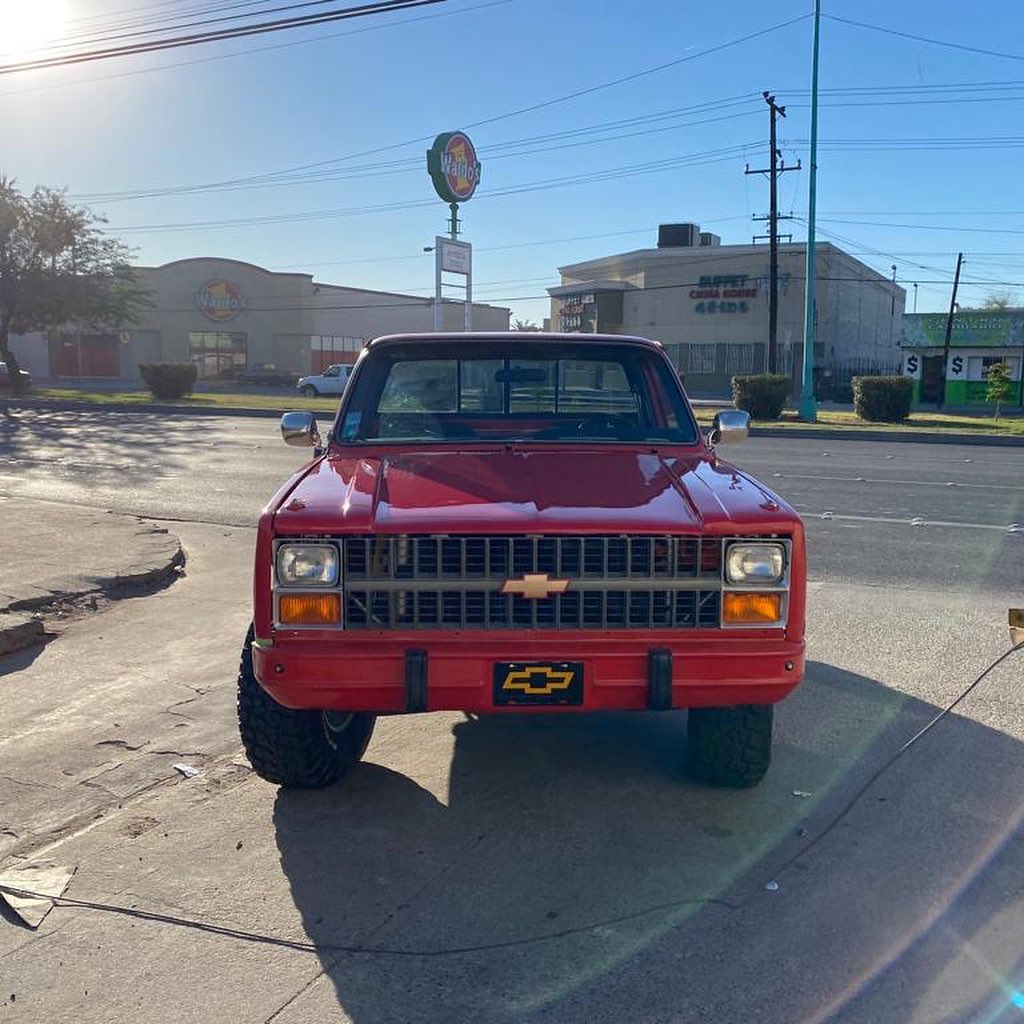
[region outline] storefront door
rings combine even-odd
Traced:
[[[925,356],[922,361],[921,392],[921,402],[926,403],[937,403],[942,402],[945,379],[944,366],[945,360],[943,356]]]

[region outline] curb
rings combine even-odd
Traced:
[[[16,597],[0,606],[0,657],[44,641],[46,637],[43,619],[39,613],[56,604],[81,601],[91,597],[123,598],[163,587],[177,576],[186,559],[180,540],[175,537],[175,552],[162,565],[135,573],[129,573],[96,580],[93,585],[65,590],[57,589],[43,595],[21,598]]]
[[[149,414],[172,415],[263,418],[278,419],[287,408],[281,410],[257,409],[238,407],[194,407],[166,404],[140,404],[136,406],[121,403],[85,402],[39,399],[0,402],[0,412],[21,409],[33,409],[60,412],[81,412],[98,411],[129,415]]]
[[[749,432],[751,437],[870,441],[888,441],[900,443],[920,443],[991,446],[1002,447],[1024,447],[1024,436],[979,434],[974,432],[958,433],[939,433],[921,432],[905,433],[853,428],[776,428],[752,426]],[[0,402],[0,412],[17,408],[59,411],[101,411],[127,415],[144,414],[278,419],[286,409],[276,410],[235,407],[191,407],[163,404],[150,404],[134,407],[116,403],[93,403],[38,399]],[[320,418],[329,416],[333,420],[333,413],[326,410],[311,410]]]
[[[813,429],[809,428],[785,428],[751,427],[748,434],[752,437],[785,438],[863,441],[886,441],[900,443],[913,443],[1010,447],[1024,447],[1024,436],[1002,435],[989,435],[973,433],[931,433],[923,432],[905,433],[871,430],[832,428]]]
[[[0,657],[39,643],[43,642],[45,638],[45,628],[42,620],[28,615],[21,615],[9,613],[0,613]]]
[[[70,589],[56,589],[46,594],[20,598],[16,597],[0,606],[0,613],[38,611],[56,603],[77,601],[94,596],[111,597],[123,597],[133,592],[164,583],[178,574],[178,569],[185,564],[186,558],[179,539],[174,537],[175,551],[167,561],[157,567],[95,580],[92,585]]]

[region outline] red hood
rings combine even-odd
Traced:
[[[419,451],[359,458],[334,453],[314,464],[277,506],[273,530],[279,534],[333,533],[337,532],[448,533],[624,532],[628,533],[790,531],[797,515],[780,499],[731,466],[702,454],[681,455],[605,447],[600,449]]]

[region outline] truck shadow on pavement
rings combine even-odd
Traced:
[[[281,866],[330,985],[321,978],[288,1007],[295,1019],[333,1020],[341,1009],[354,1022],[669,1021],[710,1014],[709,1019],[822,1020],[883,990],[896,970],[906,1013],[877,1019],[909,1019],[942,970],[967,970],[975,984],[954,991],[963,1008],[999,997],[996,980],[1020,966],[1014,958],[1001,968],[963,961],[973,936],[1006,907],[1006,890],[986,891],[985,866],[1021,829],[1024,758],[1018,739],[960,716],[948,716],[841,813],[870,778],[938,710],[869,679],[822,664],[808,665],[808,682],[778,710],[775,763],[761,787],[746,791],[713,790],[687,783],[680,773],[686,721],[684,714],[495,716],[457,722],[447,788],[435,778],[431,789],[373,762],[374,747],[346,783],[325,792],[279,792],[273,814]],[[980,885],[969,935],[934,937],[959,897]],[[381,723],[388,744],[423,735],[400,719]],[[978,961],[1008,941],[1005,934],[970,953]],[[736,950],[742,950],[742,984],[735,983]]]

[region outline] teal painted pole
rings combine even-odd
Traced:
[[[802,390],[799,410],[801,418],[808,422],[815,422],[817,418],[817,408],[814,392],[815,304],[816,280],[816,250],[815,246],[818,92],[820,0],[815,0],[812,67],[808,226],[806,247],[805,306]]]

